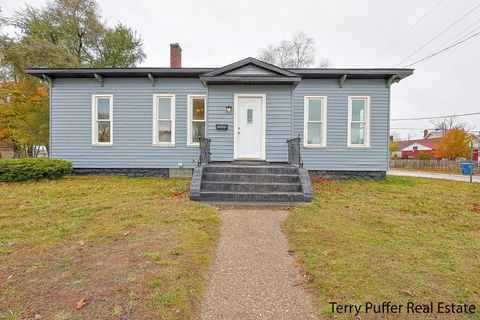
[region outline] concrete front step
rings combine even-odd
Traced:
[[[293,175],[298,174],[298,168],[290,166],[283,166],[279,165],[273,166],[246,166],[230,165],[226,166],[216,165],[208,166],[204,167],[204,173],[234,173],[257,174],[288,174]]]
[[[248,192],[224,191],[220,192],[216,191],[200,191],[200,199],[203,201],[220,201],[243,202],[302,202],[306,201],[303,192]]]
[[[222,181],[203,181],[201,185],[201,191],[215,191],[219,192],[224,191],[251,192],[301,192],[301,183],[254,183],[250,182]]]
[[[240,182],[263,183],[295,183],[299,182],[299,178],[298,174],[268,174],[246,173],[222,173],[204,172],[202,181],[212,181],[235,182]]]

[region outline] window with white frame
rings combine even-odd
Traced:
[[[92,95],[92,144],[97,145],[113,145],[113,95]]]
[[[153,145],[175,145],[175,96],[171,94],[154,94],[153,113]]]
[[[326,147],[326,107],[327,97],[323,96],[305,96],[304,101],[304,147]]]
[[[369,129],[370,125],[369,123],[370,101],[370,97],[366,96],[352,96],[348,98],[348,147],[369,147]]]
[[[187,131],[188,137],[188,145],[198,145],[201,138],[206,138],[206,131],[205,127],[206,121],[206,100],[204,95],[188,95],[188,127]]]

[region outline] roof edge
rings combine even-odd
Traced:
[[[24,73],[40,78],[44,75],[54,78],[93,78],[95,73],[107,78],[146,78],[150,74],[155,77],[176,78],[198,78],[202,76],[209,77],[212,71],[216,71],[222,68],[156,68],[143,68],[27,68]],[[351,79],[386,79],[392,76],[396,76],[402,79],[406,78],[414,73],[414,69],[388,68],[303,68],[299,69],[282,69],[288,72],[292,71],[290,75],[285,77],[296,77],[318,79],[327,79],[340,77],[344,75]]]

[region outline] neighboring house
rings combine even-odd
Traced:
[[[429,136],[428,138],[413,140],[400,141],[401,152],[400,157],[403,158],[416,158],[419,154],[423,153],[427,153],[431,155],[435,159],[441,160],[441,158],[437,157],[435,153],[438,148],[438,144],[442,138],[441,137],[435,138]],[[478,137],[475,135],[469,135],[469,141],[474,141],[473,150],[473,155],[472,159],[475,163],[479,161],[479,148]]]
[[[415,158],[422,153],[426,153],[430,154],[434,158],[436,158],[435,153],[438,147],[438,144],[441,138],[427,138],[423,139],[410,140],[400,141],[401,155],[402,158]]]
[[[171,68],[44,69],[28,69],[26,73],[47,80],[51,85],[51,132],[50,157],[70,160],[77,171],[89,171],[161,172],[168,174],[168,168],[195,168],[199,157],[199,137],[208,137],[211,141],[211,160],[215,162],[230,162],[234,160],[265,161],[269,163],[286,163],[288,159],[287,139],[301,136],[301,159],[306,169],[341,176],[384,177],[388,165],[389,147],[390,85],[412,74],[413,69],[321,69],[317,68],[283,69],[249,57],[221,68],[181,68],[181,50],[178,44],[171,44]]]
[[[470,134],[468,138],[469,143],[470,142],[473,142],[472,149],[472,159],[474,162],[478,162],[480,161],[479,156],[479,148],[480,142],[479,144],[480,138],[480,136],[474,134]]]
[[[427,139],[441,138],[444,136],[445,132],[446,131],[441,129],[437,129],[431,130],[425,129],[424,132],[424,137],[422,138]]]
[[[5,159],[14,158],[14,144],[6,140],[0,140],[0,159]]]

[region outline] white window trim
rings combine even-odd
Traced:
[[[113,135],[114,131],[113,118],[113,94],[93,94],[92,97],[92,146],[113,146]],[[98,142],[98,127],[97,122],[98,112],[97,99],[99,98],[109,98],[110,102],[109,106],[110,136],[110,142]]]
[[[193,99],[197,99],[199,98],[204,99],[205,103],[204,109],[205,119],[202,121],[205,122],[205,139],[207,136],[207,131],[206,122],[207,110],[206,95],[196,94],[190,94],[192,95],[187,95],[187,146],[196,147],[200,146],[198,142],[192,142],[192,137],[191,135],[192,131],[192,127],[193,117],[192,110],[193,102],[192,104]]]
[[[370,148],[370,96],[348,96],[348,123],[347,148]],[[362,99],[365,100],[365,131],[364,144],[351,144],[351,134],[352,112],[352,100]]]
[[[304,96],[304,133],[303,146],[306,148],[326,148],[327,144],[327,96]],[[322,121],[319,121],[323,124],[322,127],[322,139],[321,144],[309,144],[308,141],[308,101],[311,99],[321,99],[321,111]],[[320,122],[318,121],[310,121],[313,122]]]
[[[175,147],[175,94],[153,94],[153,117],[152,144],[153,146],[168,147]],[[171,98],[171,142],[159,142],[158,139],[158,118],[157,120],[158,112],[158,98]]]

